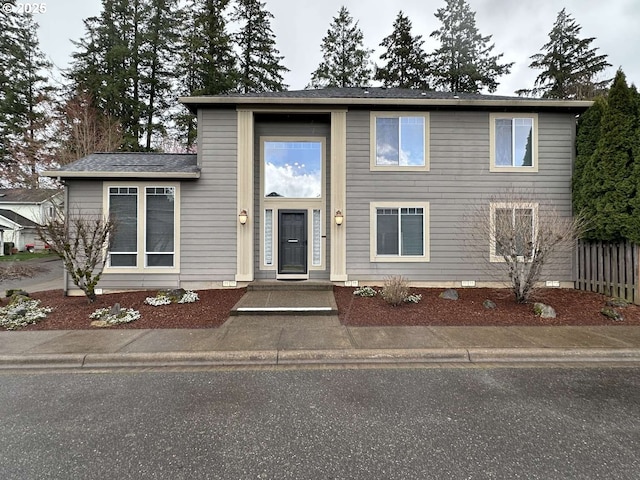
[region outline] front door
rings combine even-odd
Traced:
[[[278,210],[278,236],[279,240],[278,261],[278,273],[282,274],[303,275],[307,274],[307,210]]]

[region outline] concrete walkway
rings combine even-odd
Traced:
[[[640,364],[640,327],[611,326],[603,327],[349,327],[341,325],[335,316],[240,316],[231,318],[218,329],[94,330],[11,332],[0,332],[0,369],[31,368],[138,368],[157,367],[319,364],[396,364],[441,363],[472,364],[476,363],[573,362],[624,362],[628,364]]]

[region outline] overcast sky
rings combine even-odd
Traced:
[[[581,37],[596,37],[592,45],[599,48],[598,53],[608,55],[608,61],[613,65],[606,74],[612,78],[617,68],[621,66],[629,82],[640,86],[640,0],[537,0],[533,1],[511,0],[467,0],[472,10],[476,12],[476,23],[481,35],[493,35],[494,53],[504,53],[504,62],[515,62],[510,75],[498,79],[500,83],[496,94],[513,96],[515,89],[532,87],[538,71],[529,70],[530,56],[538,52],[545,43],[559,11],[564,7],[582,28]],[[421,34],[426,41],[424,45],[428,53],[436,47],[436,42],[428,36],[441,25],[433,14],[445,4],[445,0],[398,0],[391,2],[368,0],[266,0],[267,9],[274,15],[272,26],[284,65],[291,70],[284,78],[291,90],[303,89],[321,60],[320,44],[339,8],[344,4],[363,32],[366,46],[375,49],[372,59],[379,64],[380,41],[392,32],[392,25],[399,11],[403,10],[413,23],[413,35]],[[36,15],[40,28],[41,48],[57,67],[66,68],[74,48],[70,40],[77,40],[84,35],[83,19],[100,14],[101,0],[48,0],[46,13]]]

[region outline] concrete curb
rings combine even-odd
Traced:
[[[540,362],[640,362],[640,349],[586,348],[494,348],[490,349],[468,349],[470,363],[506,363]]]
[[[102,354],[87,354],[82,366],[86,368],[152,367],[191,366],[212,366],[277,365],[277,351],[273,350],[264,351],[223,351],[201,352],[177,352],[155,353],[124,353]]]
[[[356,363],[363,364],[420,363],[432,363],[469,362],[468,354],[466,349],[457,349],[439,348],[437,349],[363,349],[309,350],[280,350],[278,357],[278,364],[352,364]]]
[[[33,368],[81,368],[86,354],[29,354],[27,355],[0,355],[0,369]]]
[[[372,365],[453,363],[457,364],[510,363],[516,364],[537,363],[640,363],[640,349],[573,348],[435,348],[431,349],[344,349],[322,350],[268,350],[189,352],[57,354],[0,355],[0,370],[21,369],[81,369],[136,368],[242,366],[339,365],[368,364]]]

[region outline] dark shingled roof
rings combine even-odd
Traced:
[[[62,192],[61,190],[53,189],[38,189],[16,188],[11,188],[9,189],[0,189],[0,204],[39,204]]]
[[[46,176],[57,177],[83,177],[106,178],[115,177],[119,178],[128,177],[133,178],[137,177],[158,178],[199,178],[200,169],[197,164],[197,154],[174,154],[127,152],[118,152],[116,153],[95,153],[82,158],[72,163],[44,173]]]
[[[233,93],[222,95],[182,97],[178,99],[194,113],[200,108],[228,108],[240,105],[264,105],[285,107],[292,106],[314,106],[319,105],[335,107],[372,108],[422,108],[464,110],[502,111],[509,110],[581,112],[585,111],[593,102],[492,95],[457,92],[447,92],[427,90],[377,87],[356,87],[338,88],[330,88],[275,92],[243,93]]]
[[[0,216],[1,216],[23,227],[34,228],[38,226],[38,224],[29,219],[10,210],[4,209],[0,209]]]
[[[457,93],[426,90],[394,88],[374,87],[352,87],[338,88],[330,88],[275,92],[245,93],[222,95],[219,97],[270,98],[297,98],[301,99],[316,98],[349,99],[363,98],[390,99],[446,99],[481,100],[511,100],[522,99],[522,97],[501,96],[466,93]]]

